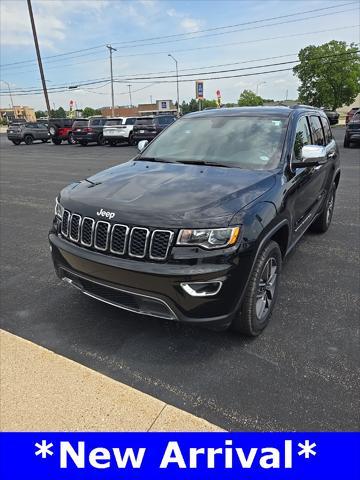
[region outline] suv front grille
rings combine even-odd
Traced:
[[[141,259],[147,258],[158,261],[166,260],[173,242],[174,232],[169,230],[161,230],[157,229],[152,231],[149,228],[133,226],[132,228],[126,225],[118,224],[111,224],[105,221],[97,221],[89,217],[81,217],[80,215],[64,210],[60,231],[63,237],[81,245],[101,252]]]

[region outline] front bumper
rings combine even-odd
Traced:
[[[208,263],[200,261],[195,265],[191,262],[162,263],[121,258],[92,251],[74,244],[56,234],[50,232],[49,237],[54,265],[57,275],[90,296],[115,306],[138,313],[174,320],[218,328],[225,328],[229,326],[238,307],[251,270],[252,256],[248,253],[227,253],[220,264],[216,256]],[[221,282],[221,289],[214,296],[196,297],[192,296],[183,289],[181,283]]]
[[[360,141],[360,128],[359,130],[357,129],[355,130],[354,128],[353,130],[349,129],[346,133],[346,134],[350,141],[355,142],[355,141],[358,142]]]
[[[155,138],[158,134],[160,132],[148,132],[142,133],[138,132],[134,132],[133,134],[133,138],[135,141],[148,140],[149,142]]]
[[[12,134],[8,133],[7,132],[7,136],[8,140],[12,141],[13,140],[21,140],[22,142],[23,138],[23,137],[21,133],[10,133]]]

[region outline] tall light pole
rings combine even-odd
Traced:
[[[111,91],[112,105],[111,109],[112,111],[112,115],[110,116],[114,117],[114,96],[113,77],[113,73],[112,56],[112,52],[114,51],[118,51],[110,45],[106,45],[106,49],[107,47],[109,49],[110,57],[110,65],[111,83]]]
[[[35,46],[40,73],[42,84],[44,94],[45,98],[48,115],[48,118],[50,118],[51,109],[50,106],[48,95],[45,78],[42,63],[40,51],[37,37],[36,28],[34,20],[31,2],[31,0],[27,0],[28,9],[32,28],[33,35]]]
[[[179,97],[179,84],[178,67],[178,61],[172,56],[174,55],[168,54],[168,56],[172,58],[175,62],[176,66],[176,75],[177,93],[177,112],[178,116],[180,116],[180,112]]]
[[[132,103],[131,88],[131,84],[128,84],[129,92],[130,107],[132,107]]]
[[[263,82],[259,82],[256,86],[256,95],[258,95],[259,86],[264,85],[262,84],[266,84],[266,83],[264,80]]]

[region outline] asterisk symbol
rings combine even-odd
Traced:
[[[307,460],[310,456],[311,455],[315,456],[316,455],[316,451],[315,453],[314,449],[316,447],[316,443],[312,443],[311,445],[309,440],[305,440],[304,444],[300,443],[298,443],[298,447],[300,447],[300,449],[298,453],[299,456],[304,454],[304,455]]]
[[[39,448],[38,449],[35,453],[36,457],[37,456],[41,454],[42,458],[46,458],[47,455],[53,455],[53,453],[50,449],[53,447],[53,443],[51,443],[47,444],[46,440],[42,440],[41,445],[39,443],[35,443],[35,447]]]

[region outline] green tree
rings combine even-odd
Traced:
[[[43,117],[47,117],[47,112],[43,111],[38,110],[40,111],[35,111],[35,115],[37,119]]]
[[[242,107],[245,106],[259,106],[263,105],[263,100],[260,96],[256,95],[253,91],[245,89],[241,94],[239,99],[238,101],[238,105]]]
[[[294,67],[293,72],[299,79],[301,83],[299,89],[299,98],[300,102],[319,107],[326,107],[335,109],[345,104],[351,104],[355,99],[360,90],[360,58],[356,52],[359,48],[355,43],[348,46],[346,42],[333,40],[320,46],[311,45],[299,51],[299,57],[300,63]]]
[[[83,116],[86,118],[97,115],[101,115],[101,110],[99,109],[94,109],[90,107],[85,107],[83,110]]]

